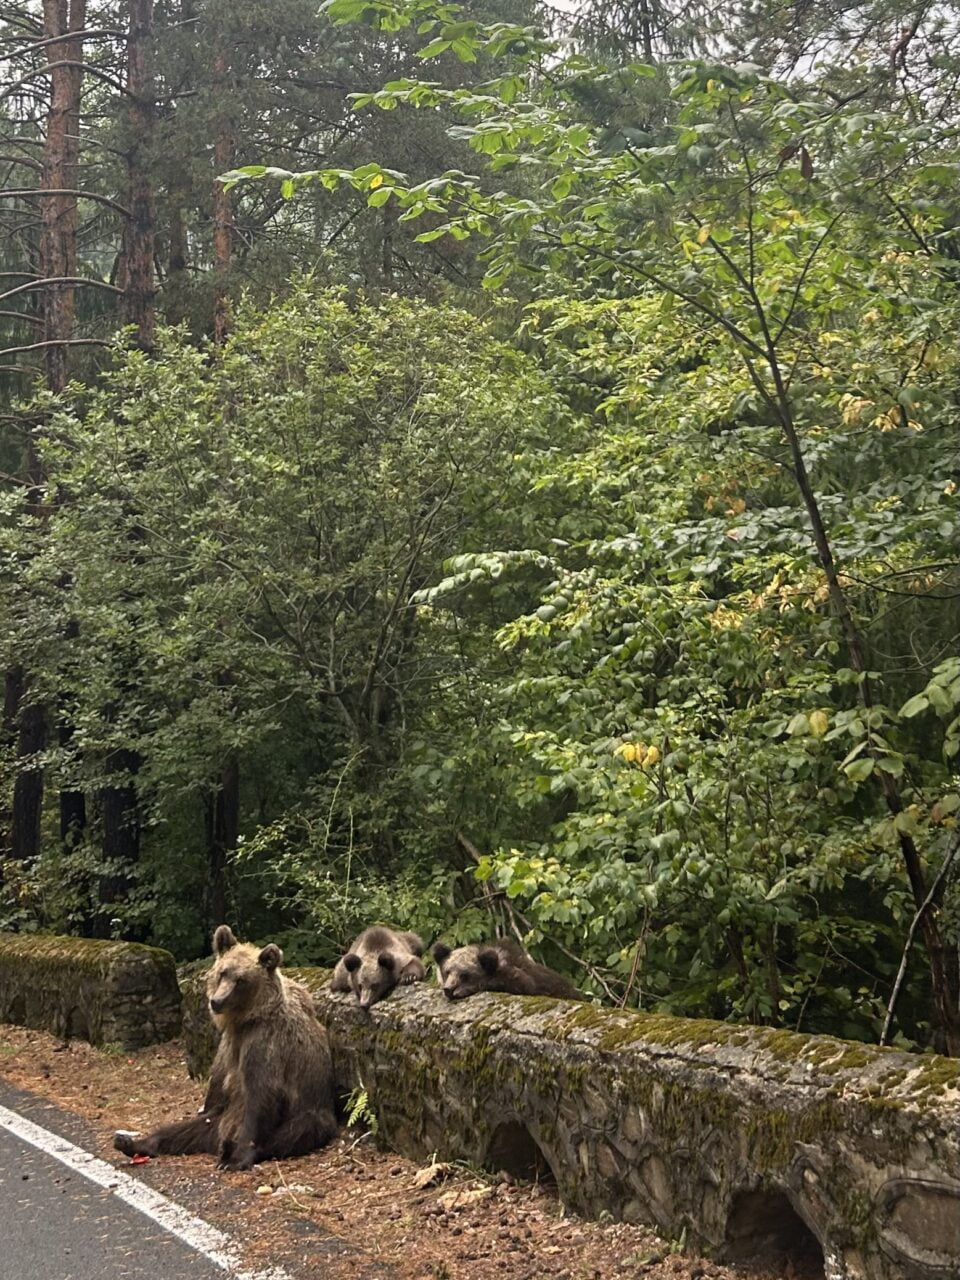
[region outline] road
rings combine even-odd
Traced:
[[[95,1157],[61,1134],[28,1117],[17,1092],[0,1087],[0,1280],[149,1280],[291,1280],[283,1269],[245,1269],[239,1249],[226,1235],[128,1174]]]

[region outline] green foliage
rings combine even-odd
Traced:
[[[513,502],[512,457],[518,449],[556,429],[564,413],[530,361],[492,338],[464,313],[394,299],[388,307],[348,306],[341,296],[305,288],[274,312],[243,311],[229,346],[222,352],[191,348],[176,331],[162,334],[157,358],[123,352],[97,387],[76,386],[52,414],[42,442],[50,493],[69,495],[42,522],[8,501],[1,549],[11,611],[5,658],[30,648],[31,668],[70,710],[74,733],[67,750],[50,752],[47,776],[95,791],[103,784],[103,761],[119,747],[137,753],[137,794],[150,831],[143,870],[158,884],[167,880],[165,843],[187,811],[198,835],[204,807],[215,797],[224,760],[238,757],[245,791],[244,835],[260,830],[243,862],[263,882],[267,858],[277,858],[273,880],[284,881],[289,830],[323,829],[321,844],[298,837],[299,859],[318,859],[296,893],[371,867],[381,882],[399,860],[398,834],[416,821],[396,764],[453,695],[458,717],[471,705],[463,675],[466,659],[456,635],[434,630],[432,648],[422,649],[414,593],[438,573],[444,557],[491,535],[491,493]],[[179,878],[203,891],[205,848],[195,837],[180,852]],[[359,905],[323,921],[333,954],[357,924]],[[421,850],[430,852],[437,835],[421,828]]]
[[[358,107],[457,108],[463,121],[455,133],[496,172],[523,169],[523,192],[492,191],[485,178],[452,171],[416,185],[382,166],[290,176],[290,190],[310,181],[352,184],[380,202],[386,189],[404,219],[432,218],[422,238],[484,236],[488,288],[519,280],[540,294],[526,331],[559,386],[596,419],[595,439],[574,451],[546,452],[534,466],[531,505],[563,496],[567,514],[513,550],[458,558],[423,601],[468,620],[483,587],[537,567],[551,578],[534,607],[502,626],[497,641],[516,669],[490,691],[503,712],[491,760],[502,792],[541,829],[534,839],[492,840],[477,877],[505,897],[533,939],[551,938],[597,965],[644,1005],[876,1035],[922,876],[936,869],[952,826],[957,782],[947,767],[957,744],[955,663],[942,664],[944,637],[957,634],[957,485],[940,437],[956,432],[957,366],[947,337],[957,325],[948,176],[955,158],[952,121],[919,118],[916,103],[862,103],[873,82],[841,102],[829,86],[780,83],[752,65],[597,66],[578,55],[554,62],[546,82],[514,63],[508,94],[404,80],[357,99]],[[918,733],[911,720],[929,708],[947,723],[943,736]],[[619,125],[598,108],[604,85],[615,86]],[[925,1036],[922,1016],[905,1019],[910,1034]],[[477,27],[466,36],[477,49],[489,33]],[[638,127],[623,127],[632,94]]]
[[[136,790],[149,824],[138,886],[123,910],[184,949],[197,945],[212,852],[206,835],[228,760],[241,764],[241,833],[229,867],[234,909],[258,933],[278,922],[291,955],[323,964],[374,918],[467,942],[509,929],[593,992],[645,1008],[764,1022],[870,1039],[878,1035],[911,922],[930,885],[938,890],[916,936],[953,957],[960,939],[960,879],[937,876],[960,819],[960,591],[957,434],[956,147],[947,28],[938,14],[906,61],[875,36],[890,16],[883,2],[864,8],[860,63],[814,66],[808,41],[848,39],[827,13],[802,32],[764,4],[703,17],[699,5],[590,6],[571,43],[552,43],[525,16],[425,0],[328,0],[324,28],[340,70],[361,47],[384,73],[354,84],[352,125],[339,87],[323,167],[301,171],[298,145],[238,159],[224,179],[243,209],[265,210],[276,187],[290,235],[328,242],[340,221],[353,256],[333,274],[388,289],[405,250],[481,260],[487,294],[514,292],[492,327],[524,317],[512,344],[462,312],[386,296],[379,308],[305,285],[265,314],[248,304],[225,351],[198,350],[167,330],[156,359],[120,352],[100,383],[34,407],[49,481],[42,514],[7,501],[0,539],[7,663],[28,658],[38,694],[67,712],[74,735],[44,753],[49,779],[98,795],[120,750],[137,757]],[[8,918],[21,927],[82,922],[96,883],[111,871],[90,845],[7,875]],[[900,1042],[930,1044],[929,972],[914,956],[899,1006]],[[769,52],[769,62],[655,61],[690,40],[705,54],[722,27],[725,53]],[[927,79],[910,91],[914,51]],[[423,161],[449,124],[437,165]],[[804,55],[806,74],[776,75]]]
[[[346,1101],[346,1124],[349,1129],[361,1124],[370,1134],[376,1135],[379,1127],[378,1117],[370,1102],[367,1088],[361,1084],[352,1090]]]

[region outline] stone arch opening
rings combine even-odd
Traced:
[[[16,1025],[26,1025],[26,997],[22,994],[16,994],[4,1012],[3,1016],[4,1020]]]
[[[740,1191],[734,1198],[728,1215],[722,1260],[733,1264],[784,1269],[790,1264],[795,1280],[825,1280],[825,1268],[823,1251],[817,1237],[796,1211],[783,1191],[767,1190]]]
[[[78,1039],[88,1041],[90,1040],[90,1032],[87,1019],[83,1010],[74,1005],[70,1010],[65,1022],[64,1033],[64,1040]]]
[[[525,1124],[517,1120],[500,1124],[491,1137],[484,1163],[491,1169],[508,1173],[511,1177],[525,1181],[531,1181],[556,1185],[556,1177],[549,1161]]]

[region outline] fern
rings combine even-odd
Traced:
[[[346,1125],[351,1128],[358,1124],[363,1124],[371,1134],[377,1134],[379,1125],[377,1116],[371,1104],[367,1090],[362,1082],[353,1089],[348,1097],[346,1106],[347,1112]]]

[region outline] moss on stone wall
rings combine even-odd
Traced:
[[[338,1087],[345,1093],[362,1081],[376,1110],[383,1142],[418,1159],[433,1154],[484,1164],[502,1132],[527,1133],[552,1169],[564,1202],[586,1216],[606,1214],[647,1223],[674,1237],[683,1231],[704,1246],[722,1253],[732,1207],[742,1194],[765,1190],[782,1195],[822,1242],[829,1280],[932,1280],[960,1274],[960,1239],[952,1246],[960,1216],[960,1063],[817,1036],[617,1010],[544,998],[486,995],[452,1005],[428,984],[399,989],[371,1011],[362,1011],[350,997],[330,994],[324,971],[291,971],[314,992],[319,1016],[329,1029]],[[188,1056],[195,1070],[212,1059],[213,1041],[199,972],[184,975],[184,998]]]
[[[180,1032],[180,997],[173,956],[159,949],[121,942],[32,935],[0,934],[0,1020],[51,1031],[55,1035],[86,1039],[94,1044],[117,1043],[129,1049],[174,1038]]]

